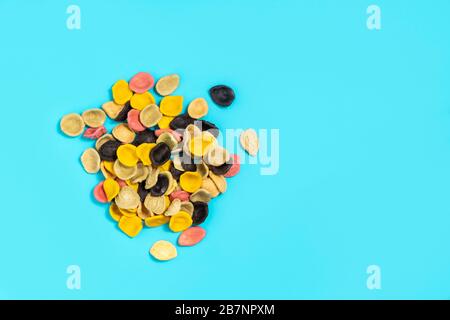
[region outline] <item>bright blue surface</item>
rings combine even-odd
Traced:
[[[372,2],[352,0],[162,1],[27,1],[1,0],[0,5],[0,71],[2,122],[2,171],[0,241],[1,245],[0,298],[53,298],[64,299],[117,298],[183,299],[214,298],[364,298],[450,298],[450,89],[449,1],[375,1],[382,9],[382,30],[370,32],[366,27],[366,8]],[[213,201],[206,226],[208,237],[196,247],[179,249],[178,259],[162,264],[151,259],[147,251],[153,242],[160,239],[175,241],[177,236],[164,228],[143,231],[136,239],[129,239],[115,227],[104,206],[94,202],[90,192],[100,178],[85,174],[78,160],[83,150],[93,144],[86,139],[69,139],[57,131],[61,115],[99,106],[110,98],[109,88],[118,79],[127,79],[140,70],[148,70],[157,77],[176,72],[183,78],[178,92],[188,101],[198,96],[206,96],[208,87],[223,82],[237,89],[236,103],[226,111],[210,103],[209,119],[222,128],[280,128],[280,172],[274,176],[261,176],[259,165],[243,165],[240,175],[229,180],[228,192]],[[66,8],[70,3],[81,6],[82,30],[71,31],[66,28]],[[382,289],[371,291],[366,288],[366,268],[373,263],[382,269]],[[66,289],[66,267],[73,264],[81,266],[81,291]]]

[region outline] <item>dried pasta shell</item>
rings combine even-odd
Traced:
[[[120,122],[124,122],[126,119],[127,121],[128,114],[132,109],[131,105],[129,101],[127,101],[124,105],[123,107],[114,119],[114,120]]]
[[[136,174],[130,179],[131,181],[131,183],[136,184],[146,180],[147,177],[149,173],[149,168],[143,164],[142,163],[138,163],[136,167]]]
[[[123,104],[117,104],[113,101],[108,101],[102,105],[102,108],[103,110],[109,118],[114,119],[115,119],[122,110],[124,106]]]
[[[144,220],[148,218],[153,216],[153,213],[146,208],[143,204],[144,203],[140,203],[137,210],[137,216]]]
[[[136,153],[136,146],[135,146],[131,144],[125,144],[118,147],[117,152],[117,157],[121,164],[128,167],[132,167],[136,165],[139,159]]]
[[[65,134],[69,136],[74,137],[81,135],[83,133],[85,126],[84,122],[82,118],[79,114],[73,113],[64,116],[61,120],[60,125],[61,131]]]
[[[217,188],[220,193],[224,193],[226,191],[227,187],[226,179],[221,175],[217,175],[210,171],[209,173],[209,177],[213,182]]]
[[[149,189],[153,187],[157,182],[159,173],[159,169],[158,168],[154,168],[150,166],[149,169],[149,173],[146,180],[145,185],[145,189]]]
[[[150,250],[150,254],[156,259],[162,261],[166,261],[171,260],[177,257],[177,250],[175,246],[169,242],[164,240],[160,240],[156,242],[155,242],[151,248]]]
[[[156,84],[155,89],[158,94],[162,96],[166,96],[171,94],[176,90],[179,85],[180,79],[179,75],[175,74],[171,74],[163,77],[158,80]]]
[[[248,129],[244,131],[243,131],[240,136],[240,142],[243,149],[247,151],[251,156],[256,156],[257,153],[259,148],[259,142],[257,134],[255,130],[253,129]]]
[[[127,180],[132,178],[136,173],[137,169],[136,166],[130,167],[128,167],[124,165],[117,159],[114,163],[113,170],[117,177],[123,180]]]
[[[84,137],[88,139],[92,139],[95,140],[99,138],[107,132],[107,130],[102,124],[102,126],[95,128],[88,128],[84,131],[83,136]]]
[[[142,110],[147,106],[153,104],[155,104],[155,99],[151,93],[149,92],[145,92],[143,93],[136,93],[131,97],[130,101],[131,107],[138,110]]]
[[[141,160],[144,165],[151,165],[150,153],[152,149],[156,146],[156,143],[141,143],[136,149],[136,154],[140,160]]]
[[[166,116],[162,116],[158,123],[158,127],[161,129],[169,128],[170,123],[174,118],[175,117]]]
[[[166,96],[161,100],[160,105],[160,112],[166,116],[170,116],[174,117],[178,115],[182,112],[183,102],[183,97],[181,96]]]
[[[185,155],[191,156],[191,153],[189,149],[190,143],[190,142],[193,138],[198,137],[202,135],[202,131],[196,126],[192,124],[189,124],[184,131],[182,140],[183,142],[182,150]]]
[[[166,211],[170,205],[171,202],[169,196],[163,196],[164,198],[165,207],[164,205],[164,211]]]
[[[154,214],[158,215],[163,214],[166,209],[164,196],[154,197],[149,194],[145,197],[144,205],[148,210]]]
[[[177,182],[173,177],[171,180],[171,183],[168,188],[166,192],[165,191],[165,195],[169,195],[173,192],[179,187]]]
[[[197,164],[197,173],[199,173],[203,179],[208,177],[209,172],[209,168],[204,162],[200,162],[202,163]]]
[[[208,178],[202,180],[202,183],[201,188],[207,191],[211,196],[213,198],[217,197],[220,193],[217,187],[212,180],[208,177]]]
[[[203,98],[196,98],[189,104],[188,109],[188,113],[191,118],[195,119],[199,119],[205,116],[208,112],[208,106],[207,101]]]
[[[183,201],[185,202],[181,202],[180,209],[180,211],[183,211],[191,215],[192,216],[194,210],[194,206],[193,206],[192,202],[188,201]]]
[[[112,87],[112,91],[113,99],[116,104],[123,105],[130,100],[133,95],[133,93],[129,88],[128,82],[124,80],[118,80]]]
[[[137,166],[137,172],[133,178],[131,178],[131,182],[133,183],[140,184],[142,183],[143,187],[145,186],[145,182],[148,176],[149,172],[149,167],[142,164],[143,163],[138,163]]]
[[[204,158],[206,163],[210,165],[215,166],[217,167],[222,165],[225,163],[230,161],[230,155],[226,149],[222,147],[215,145],[213,147],[209,148]]]
[[[161,171],[160,169],[160,175],[162,175],[166,177],[168,181],[168,185],[167,189],[164,193],[164,195],[168,195],[174,191],[177,185],[177,183],[175,179],[173,178],[172,174],[168,171]]]
[[[136,216],[137,214],[137,209],[132,209],[126,210],[128,209],[123,209],[119,208],[119,210],[123,216],[132,217]]]
[[[118,182],[111,178],[107,179],[106,179],[103,184],[103,188],[107,197],[108,201],[112,201],[119,193],[120,189]]]
[[[137,133],[142,132],[146,130],[146,127],[141,123],[139,119],[140,115],[140,111],[135,109],[131,110],[130,110],[127,115],[127,122],[130,129]]]
[[[203,135],[202,134],[202,132],[199,127],[193,124],[189,124],[186,128],[185,133],[191,138],[199,136]]]
[[[201,187],[202,181],[202,177],[196,172],[184,172],[180,177],[180,185],[182,189],[186,191],[191,193],[196,191]]]
[[[168,145],[171,151],[172,150],[178,145],[178,142],[174,135],[168,132],[163,132],[158,138],[156,142],[156,143],[160,143],[162,142]]]
[[[100,165],[100,170],[102,173],[105,179],[112,178],[113,180],[116,176],[115,174],[108,171],[105,166],[105,161],[102,161]]]
[[[113,220],[118,222],[122,216],[122,214],[119,209],[115,203],[111,203],[109,210],[109,213],[111,217]]]
[[[131,144],[134,140],[136,135],[134,131],[131,130],[127,124],[122,123],[114,127],[112,131],[112,135],[119,141],[125,143]]]
[[[89,109],[83,112],[82,115],[83,120],[86,125],[92,128],[97,128],[103,125],[106,119],[106,115],[104,111],[98,108],[92,108],[94,109]]]
[[[122,216],[119,221],[118,225],[121,230],[130,237],[134,237],[138,235],[142,229],[143,228],[142,221],[139,217],[136,216],[132,217]]]
[[[137,192],[139,187],[139,184],[135,183],[132,183],[131,178],[125,181],[125,183],[135,191]]]
[[[210,148],[215,145],[217,141],[216,140],[214,136],[208,132],[204,131],[201,136],[197,136],[193,138],[190,139],[189,144],[189,153],[192,155],[199,157],[203,157],[208,152],[209,148]]]
[[[154,83],[154,79],[152,75],[146,72],[140,72],[135,75],[134,75],[130,81],[129,86],[131,90],[137,93],[141,93],[145,92],[149,90],[153,87]]]
[[[172,163],[174,168],[180,171],[185,171],[183,167],[182,168],[181,160],[180,156],[177,154],[173,156]]]
[[[172,216],[169,222],[169,228],[174,232],[180,232],[185,230],[191,226],[193,222],[191,215],[185,212],[181,211]]]
[[[179,212],[181,207],[181,200],[179,199],[174,199],[170,204],[166,211],[164,213],[165,216],[171,216]]]
[[[211,200],[211,196],[209,192],[207,190],[203,189],[200,189],[198,190],[192,194],[191,193],[190,200],[192,202],[202,202],[207,203]]]
[[[116,176],[116,175],[114,171],[114,161],[102,161],[101,164],[100,168],[105,178],[115,178]]]
[[[104,134],[104,135],[97,139],[95,145],[95,147],[98,151],[102,145],[106,142],[115,140],[113,136],[110,134]]]
[[[166,224],[170,221],[170,217],[169,217],[162,215],[154,215],[156,216],[149,217],[145,219],[145,225],[149,227],[157,227]]]
[[[188,192],[181,190],[176,190],[171,193],[170,192],[169,198],[173,201],[174,199],[178,199],[181,201],[188,201],[189,199],[190,194]]]
[[[87,148],[83,153],[81,157],[81,162],[83,167],[86,172],[93,174],[93,173],[97,173],[100,169],[101,162],[100,157],[96,149],[92,148]]]
[[[115,201],[117,205],[120,209],[125,209],[127,210],[132,209],[136,209],[138,206],[140,202],[140,198],[137,192],[132,188],[128,186],[123,186],[125,187],[122,187],[119,193],[115,199]]]
[[[145,127],[149,128],[154,126],[158,124],[162,117],[162,114],[159,109],[157,105],[153,104],[146,106],[140,113],[139,117],[140,121]]]
[[[162,165],[158,167],[160,170],[160,172],[167,171],[169,171],[172,164],[172,160],[169,160]]]

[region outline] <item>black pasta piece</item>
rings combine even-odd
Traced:
[[[194,225],[198,225],[204,222],[206,219],[209,213],[208,204],[203,202],[193,202],[193,204],[194,208],[192,217]]]
[[[171,155],[171,149],[166,143],[162,142],[156,145],[150,152],[150,157],[151,161],[154,166],[160,166],[167,162],[170,159]]]
[[[231,168],[233,165],[233,163],[225,163],[219,166],[216,166],[208,165],[209,168],[214,174],[219,175],[223,175],[227,173]]]
[[[219,131],[218,127],[214,124],[208,121],[204,120],[197,120],[195,123],[202,131],[206,131],[210,132],[213,136],[217,138],[218,134],[219,136]]]
[[[235,98],[235,94],[233,89],[225,85],[219,85],[212,87],[209,91],[209,93],[213,101],[218,105],[224,107],[230,106],[233,102]]]
[[[136,133],[136,136],[133,142],[133,145],[138,146],[141,144],[146,143],[155,143],[157,139],[156,135],[154,130],[144,130],[144,131]]]
[[[145,189],[145,180],[140,183],[139,183],[137,192],[140,197],[141,202],[145,202],[144,201],[149,192],[149,190]]]
[[[122,109],[115,118],[114,120],[119,122],[123,122],[127,119],[128,113],[132,108],[129,100],[128,103],[127,101]]]
[[[111,141],[107,141],[103,144],[101,146],[99,149],[99,153],[101,160],[108,161],[115,161],[117,158],[117,150],[121,144],[121,142],[114,140],[109,140]]]
[[[171,163],[169,170],[169,171],[172,175],[175,180],[178,181],[179,181],[180,177],[184,172],[179,170],[174,167],[173,163]]]
[[[183,152],[180,156],[181,165],[184,170],[187,171],[193,172],[197,171],[197,166],[194,162],[194,159]]]
[[[167,176],[163,174],[159,174],[158,177],[156,184],[151,188],[150,189],[149,191],[152,196],[157,197],[164,195],[164,194],[167,190],[169,186],[169,180]]]
[[[175,117],[170,123],[169,126],[172,130],[182,129],[182,130],[186,129],[187,126],[194,123],[195,119],[191,118],[188,114],[185,113]]]

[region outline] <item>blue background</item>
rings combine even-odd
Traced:
[[[301,0],[93,1],[30,1],[0,0],[0,72],[2,123],[1,165],[2,171],[0,241],[0,298],[47,298],[70,299],[111,298],[161,299],[254,298],[295,299],[310,298],[329,299],[450,298],[450,198],[450,82],[449,1],[375,1],[382,9],[382,30],[370,31],[366,27],[368,1]],[[261,176],[259,165],[243,165],[241,174],[229,180],[228,192],[213,201],[206,226],[208,237],[196,247],[179,249],[179,256],[171,262],[157,263],[147,254],[152,242],[163,238],[175,242],[177,235],[164,228],[145,230],[136,238],[130,240],[118,230],[106,213],[106,207],[94,202],[91,193],[99,177],[85,174],[78,160],[83,150],[93,144],[90,140],[65,138],[57,129],[62,115],[99,106],[110,99],[110,86],[120,78],[128,79],[137,71],[149,71],[157,77],[176,72],[183,78],[178,92],[187,100],[206,95],[208,87],[223,82],[236,89],[238,99],[226,111],[210,103],[209,119],[222,128],[280,128],[280,170],[276,176]],[[382,290],[366,289],[366,267],[379,264],[382,274]],[[81,266],[81,291],[66,289],[66,267],[72,264]],[[66,9],[71,3],[81,6],[81,30],[66,29]]]

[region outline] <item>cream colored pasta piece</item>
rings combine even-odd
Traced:
[[[104,134],[104,135],[97,139],[95,145],[95,147],[98,151],[100,148],[105,142],[115,140],[115,138],[110,134]]]
[[[152,213],[156,215],[159,215],[163,214],[166,208],[164,196],[155,197],[148,194],[145,199],[144,202],[144,206]]]
[[[144,220],[149,217],[153,216],[153,213],[145,207],[146,206],[142,204],[144,203],[140,203],[137,209],[137,213],[138,217],[139,217],[143,220]]]
[[[201,190],[202,189],[206,189],[204,190],[208,191],[212,198],[213,198],[217,197],[220,193],[217,187],[212,180],[213,179],[207,178],[202,180]]]
[[[149,173],[149,169],[146,165],[145,167],[140,161],[136,166],[136,171],[135,175],[131,178],[131,183],[135,184],[143,181],[146,180],[147,177]]]
[[[190,142],[190,140],[196,137],[201,136],[202,132],[198,127],[192,124],[191,124],[186,127],[186,128],[183,134],[182,143],[182,149],[184,153],[185,154],[189,156],[191,155],[189,148]]]
[[[130,179],[135,175],[137,171],[137,167],[136,166],[130,167],[128,167],[120,163],[121,162],[117,159],[114,163],[113,169],[117,177],[125,181],[126,180]]]
[[[202,202],[207,203],[211,200],[211,196],[209,192],[205,189],[200,189],[198,190],[192,194],[191,193],[190,200],[192,202]]]
[[[181,164],[181,159],[179,155],[180,154],[176,154],[175,156],[174,154],[172,161],[174,168],[180,171],[185,171]]]
[[[158,94],[162,96],[166,96],[171,94],[176,90],[179,85],[180,79],[179,75],[175,74],[171,74],[163,77],[158,80],[156,84],[155,89]]]
[[[253,129],[248,129],[244,131],[243,131],[240,136],[240,143],[244,150],[245,150],[252,156],[256,156],[257,153],[259,148],[259,142],[257,134],[255,130]]]
[[[155,126],[161,120],[162,116],[162,114],[159,109],[157,105],[153,104],[151,104],[143,109],[140,113],[139,115],[139,119],[142,124],[143,125],[148,128]]]
[[[62,132],[67,135],[73,137],[81,135],[83,133],[85,126],[84,122],[82,118],[79,114],[73,113],[65,115],[61,120],[60,125],[60,127]]]
[[[92,108],[94,109],[89,109],[83,112],[82,115],[83,120],[86,125],[92,128],[97,128],[103,125],[106,119],[106,115],[104,111],[98,108]]]
[[[181,200],[179,199],[174,199],[171,203],[167,209],[164,213],[165,216],[171,216],[179,212],[181,207]]]
[[[135,132],[131,130],[127,124],[122,123],[114,127],[112,131],[112,135],[119,141],[125,143],[132,143],[134,140],[136,135]]]
[[[145,185],[145,189],[149,189],[153,187],[157,182],[159,173],[159,168],[154,168],[151,166],[149,166],[149,173],[147,177]]]
[[[83,153],[81,157],[81,162],[83,167],[85,171],[92,174],[96,173],[100,170],[101,164],[101,160],[99,155],[97,151],[93,148],[87,148]]]
[[[191,215],[192,216],[194,210],[194,206],[193,206],[192,202],[188,201],[182,201],[180,205],[180,211],[183,211]]]
[[[217,175],[210,171],[209,173],[209,177],[213,182],[217,188],[220,193],[224,193],[226,191],[227,187],[226,179],[222,176],[224,175]]]
[[[203,179],[207,178],[209,173],[209,167],[202,161],[201,163],[197,164],[197,172],[201,175]]]
[[[109,118],[114,119],[115,119],[122,110],[124,107],[124,105],[117,104],[113,101],[108,101],[102,105],[102,108],[103,110]]]
[[[207,163],[213,166],[220,166],[230,160],[230,155],[226,149],[217,145],[212,146],[214,147],[209,148],[204,158],[206,163]]]
[[[188,109],[188,113],[190,117],[195,119],[199,119],[205,116],[208,112],[208,106],[207,101],[203,98],[196,98],[189,104]]]
[[[164,195],[166,195],[170,194],[174,190],[177,185],[177,183],[175,179],[173,178],[172,174],[168,171],[160,171],[160,174],[166,176],[168,180],[168,187]]]
[[[117,206],[121,209],[129,210],[133,209],[137,209],[140,203],[140,198],[138,194],[132,187],[128,186],[123,186],[125,187],[122,187],[118,195],[116,196],[115,201]]]
[[[178,144],[178,142],[174,136],[169,132],[163,132],[158,138],[156,141],[156,143],[160,143],[162,142],[168,145],[171,150],[173,150]]]
[[[163,261],[167,261],[173,259],[177,257],[177,251],[174,245],[167,241],[163,240],[158,240],[160,241],[155,242],[151,248],[150,253],[155,259]]]

